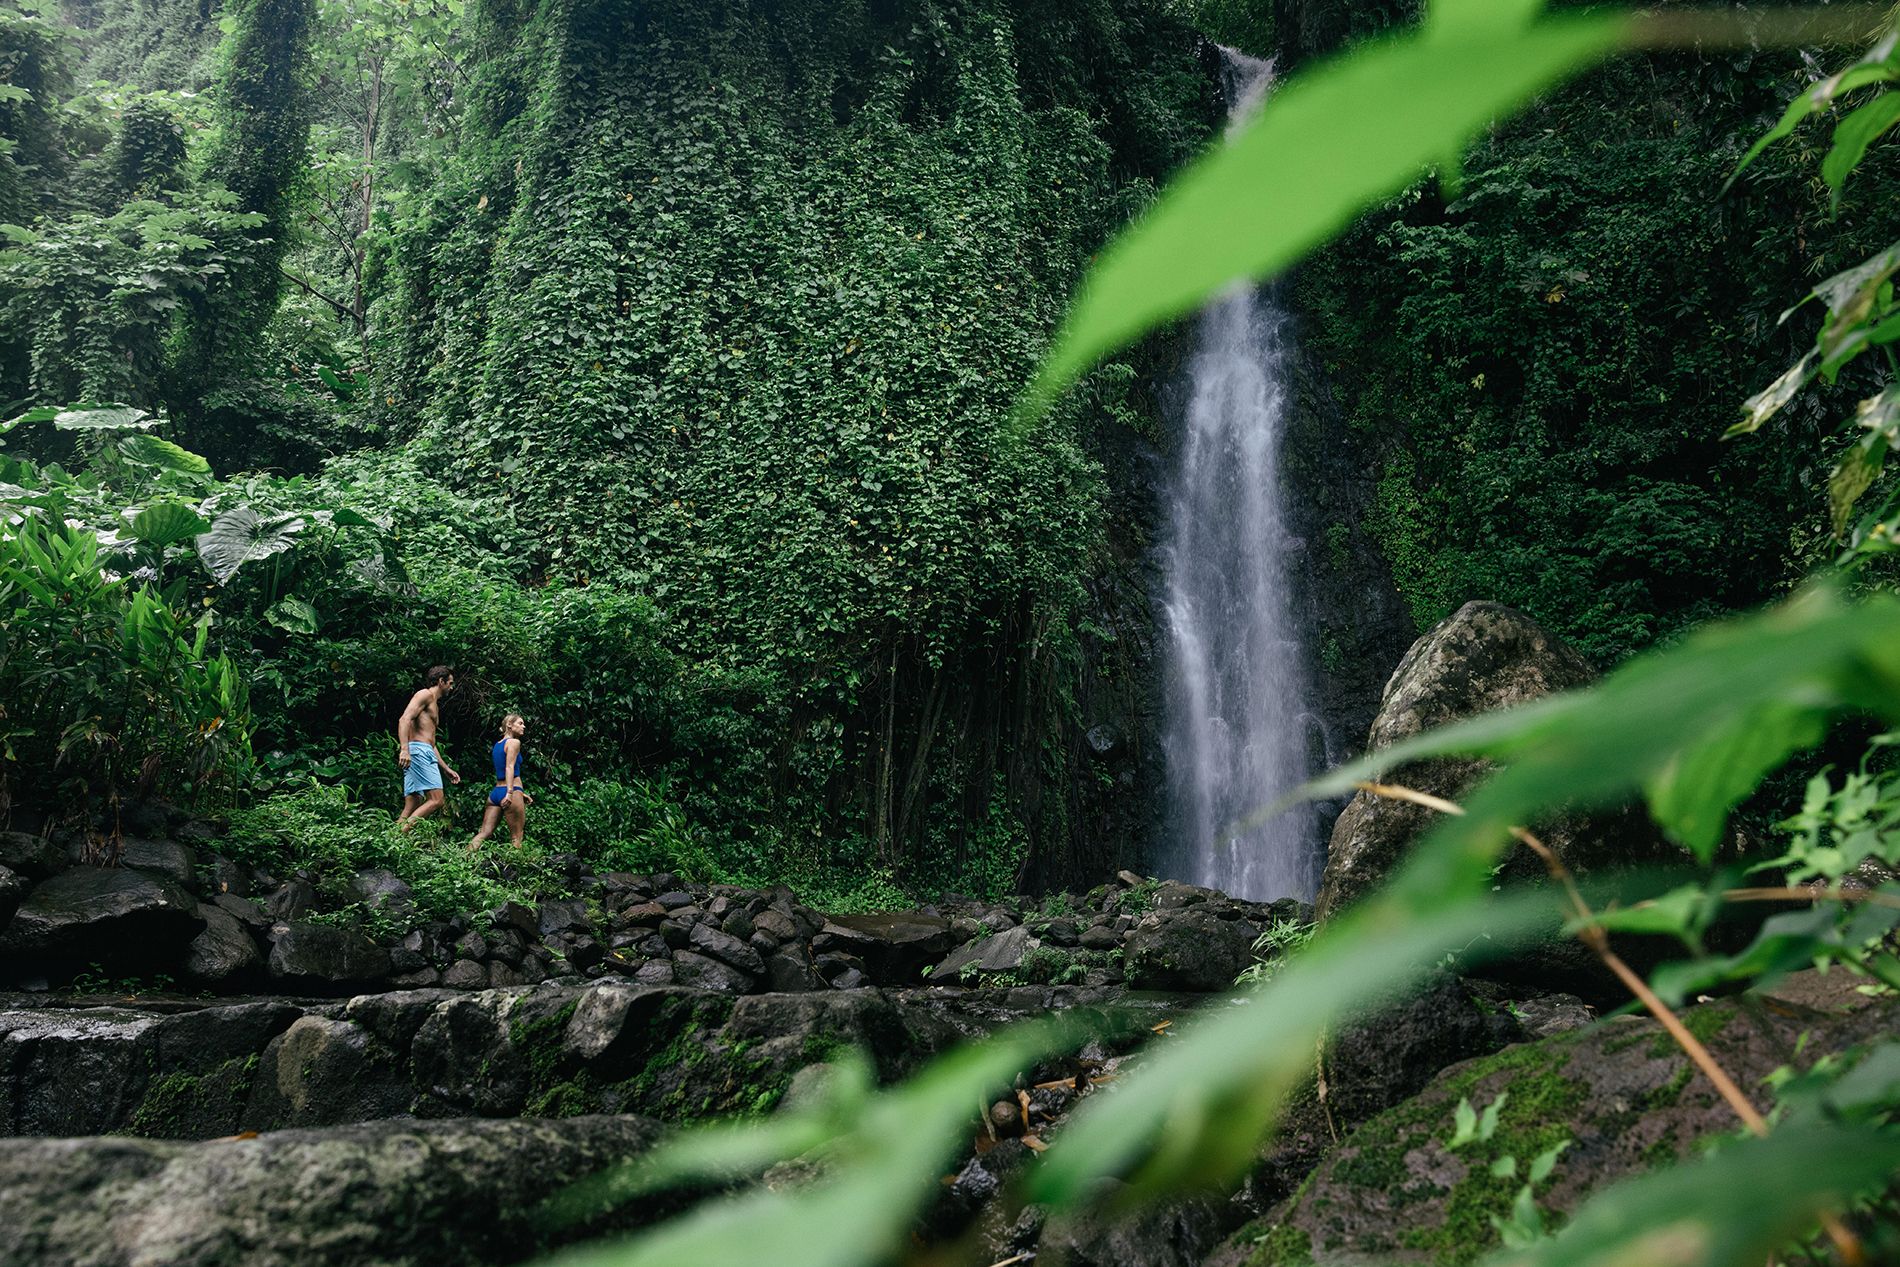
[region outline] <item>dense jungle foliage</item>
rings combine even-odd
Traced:
[[[532,717],[537,846],[628,849],[719,877],[793,881],[840,901],[1092,879],[1141,851],[1142,786],[1091,761],[1084,733],[1104,720],[1138,736],[1151,682],[1141,584],[1143,445],[1167,443],[1165,334],[1107,363],[1024,437],[1008,418],[1092,252],[1213,136],[1222,105],[1203,31],[1296,64],[1412,16],[1409,5],[1213,2],[655,5],[434,0],[259,0],[227,6],[99,0],[8,7],[0,18],[0,397],[13,427],[0,479],[16,513],[60,516],[9,574],[39,583],[96,547],[108,581],[8,608],[7,787],[21,810],[86,818],[141,790],[227,807],[267,796],[323,819],[335,784],[368,834],[395,797],[389,729],[423,666],[462,668],[443,738],[457,763],[479,770],[501,711]],[[1370,530],[1421,628],[1471,596],[1522,604],[1607,663],[1785,589],[1827,546],[1809,495],[1827,477],[1822,425],[1861,384],[1799,401],[1796,444],[1719,445],[1732,406],[1806,335],[1773,319],[1804,283],[1893,230],[1882,171],[1860,177],[1832,216],[1808,141],[1772,152],[1725,195],[1726,171],[1803,72],[1796,53],[1650,54],[1601,69],[1478,141],[1455,193],[1427,181],[1373,212],[1296,274],[1294,299],[1378,498]],[[70,602],[117,630],[143,584],[191,675],[52,618]],[[175,732],[216,718],[247,723],[206,747]],[[150,682],[185,682],[160,711]]]

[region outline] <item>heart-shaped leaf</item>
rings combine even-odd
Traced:
[[[266,611],[266,618],[271,624],[291,632],[313,634],[317,632],[320,624],[320,615],[312,605],[294,597],[285,597]]]
[[[121,404],[90,405],[59,410],[51,419],[57,429],[72,430],[144,430],[158,425],[159,420],[143,409]]]
[[[225,584],[247,563],[289,550],[305,525],[304,517],[296,514],[261,517],[249,507],[240,506],[221,515],[196,542],[199,555],[207,569],[219,584]]]
[[[206,532],[213,526],[186,503],[169,500],[152,503],[128,512],[129,526],[132,535],[140,541],[162,548],[188,540]]]
[[[127,460],[139,465],[195,475],[208,475],[212,469],[207,459],[172,442],[152,435],[136,433],[121,438],[118,443],[119,451]]]

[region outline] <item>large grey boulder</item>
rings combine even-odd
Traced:
[[[1391,676],[1367,738],[1366,751],[1377,752],[1434,727],[1484,713],[1526,704],[1554,693],[1588,686],[1598,674],[1575,650],[1523,612],[1496,603],[1469,602],[1416,641]],[[1376,891],[1439,817],[1425,807],[1359,792],[1334,824],[1316,910],[1322,920]],[[1655,830],[1639,811],[1582,817],[1570,816],[1534,825],[1545,842],[1575,871],[1653,859],[1667,851]],[[1446,756],[1410,762],[1388,773],[1384,780],[1453,800],[1461,798],[1495,767],[1482,760]],[[1542,867],[1522,849],[1507,857],[1507,870],[1519,876],[1541,874]]]
[[[554,1242],[601,1230],[600,1224],[574,1223],[553,1232],[533,1217],[538,1203],[574,1182],[641,1153],[658,1137],[658,1127],[637,1117],[500,1121],[392,1121],[194,1144],[111,1138],[10,1141],[0,1156],[0,1267],[69,1263],[98,1267],[322,1267],[408,1267],[423,1263],[513,1263],[534,1256]],[[619,1227],[668,1212],[668,1202],[630,1201],[615,1215]]]
[[[133,870],[76,866],[37,884],[20,904],[0,940],[0,964],[54,963],[81,967],[94,962],[109,970],[145,975],[175,971],[191,941],[203,928],[195,899],[177,883],[165,877]]]
[[[123,842],[119,858],[120,865],[163,876],[187,888],[194,886],[196,881],[197,856],[189,847],[170,840],[156,840],[128,837]]]
[[[199,1138],[236,1131],[252,1078],[270,1041],[300,1016],[298,1007],[273,1001],[152,1012],[123,1007],[0,1011],[0,1136],[85,1134],[126,1131],[150,1135]]]
[[[1011,972],[1021,967],[1026,956],[1042,944],[1026,926],[1017,926],[989,936],[972,940],[954,950],[930,972],[928,979],[933,982],[956,982],[965,971],[978,974],[997,974]]]

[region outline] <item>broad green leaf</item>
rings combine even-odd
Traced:
[[[118,443],[119,452],[128,460],[140,465],[195,475],[208,475],[212,469],[207,459],[172,442],[152,435],[136,433],[121,438]]]
[[[1503,113],[1613,50],[1629,31],[1627,15],[1565,13],[1513,30],[1482,23],[1437,37],[1415,32],[1374,41],[1300,75],[1276,92],[1256,119],[1176,178],[1154,208],[1102,253],[1025,402],[1031,414],[1041,410],[1096,359],[1161,323],[1190,311],[1233,282],[1275,274],[1324,241],[1361,208],[1408,185]]]
[[[29,410],[0,424],[0,434],[4,434],[22,424],[49,422],[58,416],[61,409],[57,406],[41,406]]]
[[[1489,1142],[1494,1136],[1498,1126],[1499,1116],[1509,1097],[1509,1092],[1500,1092],[1481,1113],[1477,1129],[1477,1136],[1480,1142]]]
[[[1468,1098],[1461,1098],[1454,1112],[1454,1135],[1447,1145],[1448,1151],[1455,1151],[1477,1139],[1477,1113]]]
[[[1410,866],[1437,869],[1438,881],[1420,886],[1421,895],[1458,890],[1507,843],[1509,827],[1532,822],[1551,805],[1582,810],[1615,804],[1644,788],[1659,798],[1662,823],[1694,846],[1708,846],[1742,784],[1714,768],[1723,752],[1757,768],[1812,741],[1821,719],[1848,708],[1900,719],[1900,601],[1885,595],[1851,606],[1822,587],[1760,614],[1704,628],[1675,647],[1633,659],[1590,690],[1556,696],[1528,706],[1486,714],[1411,739],[1347,765],[1310,784],[1305,793],[1323,798],[1351,791],[1355,784],[1418,757],[1454,753],[1488,756],[1506,765],[1466,800],[1467,815],[1444,820]]]
[[[266,620],[272,624],[287,631],[314,635],[320,627],[320,615],[312,605],[294,597],[284,597],[265,612]]]
[[[139,540],[162,548],[191,539],[207,531],[212,526],[191,507],[183,502],[169,500],[151,503],[130,513],[129,527],[133,536]]]
[[[1514,1155],[1506,1155],[1495,1160],[1490,1167],[1490,1174],[1495,1178],[1507,1180],[1514,1179],[1517,1173],[1517,1161]]]
[[[1830,477],[1828,491],[1831,528],[1838,535],[1844,531],[1860,498],[1882,473],[1891,442],[1884,429],[1865,436],[1840,459]]]
[[[282,515],[263,518],[249,507],[238,507],[221,515],[197,541],[197,550],[204,565],[219,584],[225,584],[246,564],[290,549],[305,525],[301,515]]]
[[[136,407],[116,404],[64,408],[55,414],[52,421],[56,428],[67,430],[144,430],[158,425],[158,420],[147,411]]]
[[[1562,1140],[1539,1154],[1533,1161],[1527,1176],[1529,1183],[1534,1185],[1541,1183],[1551,1175],[1561,1154],[1571,1146],[1572,1140]]]
[[[1841,95],[1869,84],[1891,82],[1900,76],[1900,32],[1889,31],[1869,52],[1851,66],[1819,81],[1791,102],[1775,126],[1752,145],[1739,162],[1724,187],[1724,193],[1735,180],[1768,146],[1792,133],[1799,124],[1811,115],[1825,108]]]
[[[1900,94],[1889,90],[1853,111],[1835,127],[1832,146],[1822,162],[1821,173],[1831,192],[1831,204],[1838,207],[1845,180],[1873,142],[1900,119]]]
[[[1743,420],[1732,425],[1724,433],[1724,439],[1754,432],[1787,405],[1800,390],[1819,373],[1819,352],[1810,351],[1759,393],[1749,398],[1742,404]]]
[[[1744,1140],[1701,1160],[1659,1170],[1613,1186],[1590,1199],[1553,1238],[1484,1259],[1486,1267],[1703,1267],[1766,1262],[1777,1249],[1812,1229],[1821,1211],[1838,1208],[1856,1195],[1882,1186],[1900,1166],[1900,1134],[1847,1125],[1784,1126],[1765,1138]]]
[[[1754,791],[1763,776],[1780,766],[1794,752],[1814,746],[1824,737],[1829,714],[1811,707],[1807,699],[1769,700],[1750,716],[1740,717],[1675,754],[1642,784],[1653,818],[1705,863],[1711,861],[1722,837],[1729,811]]]
[[[1607,909],[1596,913],[1590,923],[1607,931],[1688,937],[1702,928],[1709,899],[1699,885],[1687,884],[1655,898],[1629,907]]]

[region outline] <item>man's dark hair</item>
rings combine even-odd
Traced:
[[[454,671],[450,666],[436,665],[427,670],[424,680],[424,689],[434,686],[444,680],[453,676]]]

